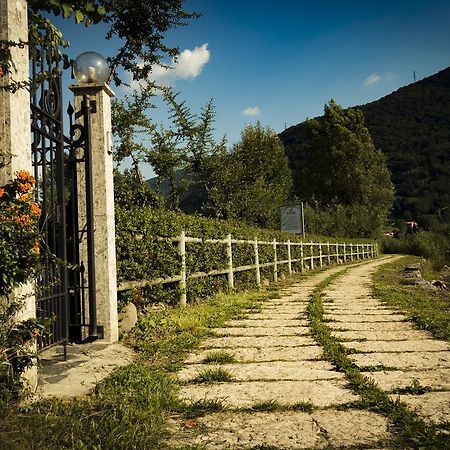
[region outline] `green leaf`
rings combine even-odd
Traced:
[[[87,3],[85,8],[86,12],[93,12],[95,11],[95,7],[93,3],[91,2],[89,2]]]
[[[106,16],[106,9],[102,6],[98,6],[97,9],[97,13],[102,16]]]
[[[64,18],[68,18],[72,15],[73,11],[73,9],[71,5],[67,3],[63,3],[61,6],[61,8],[63,12],[63,16]]]
[[[75,20],[77,24],[81,23],[84,19],[84,14],[79,10],[78,9],[75,13]]]

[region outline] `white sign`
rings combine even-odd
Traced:
[[[285,231],[291,233],[304,235],[303,203],[300,205],[291,205],[285,206],[281,208],[281,231]]]

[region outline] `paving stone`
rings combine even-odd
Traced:
[[[339,322],[402,322],[408,319],[408,317],[404,315],[396,314],[340,314],[325,314],[323,319],[332,319]]]
[[[422,395],[391,395],[391,398],[396,399],[398,398],[409,406],[428,422],[432,424],[441,424],[450,422],[450,392],[429,392]]]
[[[287,347],[271,347],[259,348],[253,347],[228,349],[218,348],[206,350],[194,353],[188,356],[185,362],[190,363],[198,363],[203,361],[206,356],[212,352],[223,351],[233,355],[237,362],[251,362],[274,361],[297,361],[321,358],[323,352],[321,347],[315,345],[313,346]]]
[[[210,330],[219,335],[242,336],[286,336],[305,335],[310,333],[309,327],[278,327],[233,327],[215,328]]]
[[[367,352],[406,352],[429,351],[449,351],[450,349],[449,345],[443,341],[428,339],[421,340],[389,341],[374,341],[360,342],[356,341],[344,342],[341,344],[348,348],[353,348],[360,351]]]
[[[275,336],[263,336],[259,337],[239,336],[227,336],[223,337],[210,338],[204,341],[201,347],[205,348],[209,347],[220,348],[254,347],[260,347],[262,348],[271,346],[272,347],[276,346],[293,347],[307,345],[314,345],[315,341],[311,337],[305,336],[283,336],[279,337]]]
[[[234,407],[248,407],[259,402],[270,401],[277,401],[283,404],[294,404],[300,402],[311,402],[315,405],[321,407],[345,403],[358,400],[358,396],[351,392],[347,387],[346,381],[340,380],[321,380],[317,381],[263,381],[231,382],[210,384],[188,385],[180,387],[180,397],[196,401],[204,399],[222,399],[227,406]]]
[[[433,388],[450,389],[450,369],[432,369],[434,370],[414,371],[392,371],[370,372],[362,372],[367,376],[373,379],[382,390],[391,391],[395,389],[411,386],[415,380],[419,382],[421,386],[429,386]]]
[[[365,339],[368,341],[388,341],[392,342],[409,340],[414,341],[425,340],[431,335],[421,330],[388,331],[335,331],[331,332],[334,336],[348,340],[349,339],[356,339],[354,340]]]
[[[292,312],[288,313],[270,312],[261,313],[250,315],[252,316],[246,316],[246,319],[255,320],[296,320],[300,318],[302,319],[306,318],[306,314],[303,312]]]
[[[381,366],[394,367],[400,369],[429,369],[446,367],[450,367],[450,352],[443,351],[439,352],[420,352],[398,353],[371,353],[350,355],[350,358],[359,366]]]
[[[367,322],[330,322],[326,325],[333,330],[342,331],[413,331],[414,329],[411,323],[407,322],[373,322],[375,323]]]
[[[238,381],[259,380],[312,380],[335,379],[344,379],[344,374],[333,371],[333,366],[329,363],[325,361],[277,361],[275,362],[213,365],[207,364],[194,364],[185,366],[177,375],[180,381],[190,381],[206,370],[222,369],[227,371],[231,375]]]
[[[297,320],[293,319],[289,320],[283,319],[255,319],[250,319],[232,320],[227,322],[227,325],[231,327],[267,327],[271,328],[276,327],[301,327],[308,326],[308,320]]]
[[[184,421],[173,422],[171,427],[174,435],[168,446],[200,446],[209,450],[230,449],[247,449],[259,446],[272,446],[285,449],[321,448],[357,446],[367,446],[389,438],[388,425],[385,418],[374,413],[356,410],[342,411],[320,411],[310,414],[302,412],[265,412],[257,415],[247,412],[231,412],[217,413],[197,420],[198,426],[190,429],[184,426]]]
[[[339,304],[334,301],[328,304],[325,308],[327,313],[340,314],[358,314],[375,315],[382,314],[393,315],[398,313],[388,308],[377,306],[379,303],[375,303],[370,307],[365,304],[361,305],[349,304]]]

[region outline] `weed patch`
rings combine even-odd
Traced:
[[[225,382],[229,382],[235,379],[233,375],[228,371],[222,368],[213,368],[211,369],[207,369],[199,373],[192,381],[194,383],[204,383]]]
[[[202,363],[205,364],[223,364],[232,363],[236,361],[235,357],[234,355],[227,352],[221,351],[214,351],[216,352],[211,352],[203,359]]]

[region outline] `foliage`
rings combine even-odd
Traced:
[[[396,253],[420,256],[430,260],[435,268],[439,269],[450,262],[450,239],[449,234],[443,234],[430,231],[422,231],[415,233],[408,234],[402,237],[385,237],[381,240],[383,253]]]
[[[171,124],[169,127],[158,126],[151,121],[146,114],[146,110],[153,107],[152,99],[156,92],[153,86],[148,86],[140,92],[135,92],[121,100],[114,100],[112,104],[112,117],[113,133],[116,139],[114,158],[119,166],[126,158],[131,159],[135,171],[139,171],[143,162],[151,165],[157,177],[154,186],[159,195],[163,193],[163,182],[167,183],[166,195],[169,200],[169,207],[174,210],[179,209],[180,197],[191,185],[200,191],[200,197],[206,197],[205,203],[208,203],[210,186],[215,183],[215,174],[210,162],[213,155],[224,148],[226,142],[216,143],[212,135],[215,112],[212,100],[206,104],[198,115],[191,112],[184,101],[178,101],[178,96],[169,87],[159,88],[163,100],[168,107]]]
[[[378,238],[380,234],[380,227],[374,227],[375,220],[371,211],[368,211],[367,207],[362,205],[344,205],[334,202],[326,206],[322,206],[315,202],[304,204],[305,224],[306,232],[318,235],[350,238],[355,237],[359,237]]]
[[[126,169],[123,173],[116,169],[114,171],[114,200],[116,208],[127,208],[131,205],[138,207],[161,207],[163,203],[162,199],[158,195],[155,191],[151,189],[149,185],[143,181],[140,171],[135,169],[130,170]]]
[[[300,241],[295,235],[272,230],[256,228],[237,221],[227,221],[179,213],[162,209],[145,208],[129,205],[123,208],[116,208],[116,244],[118,277],[119,281],[146,280],[171,277],[180,274],[180,258],[177,246],[168,240],[159,240],[158,237],[178,237],[183,229],[187,236],[208,239],[225,239],[229,233],[236,239],[259,240],[284,242],[288,240]],[[226,244],[203,243],[186,243],[187,260],[186,258],[187,273],[206,272],[227,268],[228,264]],[[188,301],[204,298],[222,290],[227,290],[227,280],[226,275],[187,280]],[[147,287],[142,297],[148,302],[178,303],[179,291],[176,283],[170,285]],[[241,266],[254,264],[254,255],[253,244],[233,244],[233,266]],[[235,273],[235,289],[240,290],[255,287],[255,277],[252,271]],[[273,261],[273,245],[259,245],[259,256],[260,264]],[[273,280],[273,269],[269,267],[261,267],[261,277],[269,280]],[[287,246],[279,245],[277,249],[278,260],[287,260]],[[291,259],[301,258],[300,247],[291,247]],[[287,273],[287,264],[278,266],[279,274]],[[324,242],[337,242],[337,239],[313,237]],[[311,249],[305,245],[305,256],[309,256]],[[293,268],[300,269],[299,263]],[[314,248],[315,256],[318,250]]]
[[[38,205],[33,201],[32,188],[35,180],[27,171],[20,171],[12,182],[0,188],[0,297],[9,294],[13,288],[28,280],[36,271],[39,261],[39,236],[37,224],[41,211]]]
[[[255,125],[249,125],[241,132],[241,141],[235,144],[230,154],[225,151],[218,153],[212,161],[215,170],[211,171],[216,178],[214,188],[210,189],[214,207],[218,217],[241,220],[255,226],[274,228],[279,226],[279,209],[289,196],[292,180],[283,146],[275,132],[269,128],[264,128],[259,122]]]
[[[40,264],[39,249],[39,236],[37,223],[41,213],[39,206],[34,202],[32,190],[35,180],[27,171],[20,171],[12,181],[0,188],[0,387],[0,400],[5,401],[11,397],[17,397],[22,386],[20,377],[26,369],[32,365],[35,356],[29,344],[38,336],[42,336],[45,331],[46,323],[36,319],[30,319],[19,322],[14,319],[22,306],[22,302],[15,296],[10,295],[14,289],[27,281],[35,275]]]
[[[133,80],[146,80],[155,64],[162,64],[165,56],[176,57],[179,52],[178,48],[168,46],[165,42],[164,36],[168,30],[186,25],[189,20],[200,16],[196,13],[189,13],[183,9],[183,0],[156,0],[141,2],[130,0],[79,0],[70,2],[55,0],[28,0],[29,39],[17,42],[0,41],[0,78],[13,72],[14,62],[11,58],[11,47],[18,46],[23,48],[28,43],[31,49],[36,45],[41,45],[47,48],[57,59],[64,60],[64,68],[68,68],[70,64],[69,58],[61,53],[60,48],[68,47],[69,43],[65,41],[62,33],[47,16],[61,16],[66,19],[72,17],[77,24],[82,23],[87,27],[100,22],[105,23],[108,27],[106,39],[117,38],[123,42],[116,54],[107,58],[111,66],[111,76],[117,85],[124,83],[117,72],[120,67],[131,74]],[[9,80],[1,88],[13,91],[28,86],[28,82]],[[45,78],[60,75],[58,69],[56,73],[44,73]]]
[[[363,207],[369,217],[375,235],[380,233],[390,211],[394,197],[393,188],[383,154],[375,148],[369,133],[364,124],[364,117],[360,110],[350,108],[345,111],[332,99],[325,107],[324,118],[308,120],[305,124],[305,141],[302,148],[303,156],[295,171],[295,189],[300,198],[309,202],[316,201],[322,207],[326,208],[331,205],[341,205],[345,208],[358,206]],[[358,214],[362,220],[364,215]],[[361,228],[366,228],[362,223]]]

